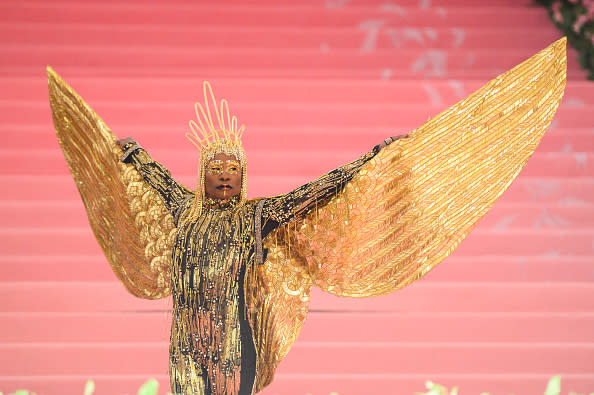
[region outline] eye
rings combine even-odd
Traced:
[[[241,168],[240,164],[236,161],[232,160],[230,160],[226,162],[226,171],[230,174],[237,174],[239,173]]]
[[[222,174],[222,167],[217,165],[211,165],[207,167],[207,172],[212,175]]]

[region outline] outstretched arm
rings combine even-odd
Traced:
[[[356,160],[338,168],[320,177],[314,181],[306,184],[286,194],[269,198],[263,203],[262,214],[263,237],[275,228],[292,220],[303,217],[314,208],[324,206],[333,196],[342,191],[346,184],[358,173],[362,166],[375,156],[380,150],[394,141],[400,139],[407,137],[407,135],[401,135],[390,137],[378,144],[373,149]]]
[[[182,185],[176,182],[166,168],[157,162],[153,160],[147,152],[131,138],[127,138],[115,141],[124,152],[121,158],[123,162],[133,164],[137,170],[144,179],[161,197],[167,209],[174,218],[178,218],[179,212],[183,207],[188,198],[192,196],[192,192]]]

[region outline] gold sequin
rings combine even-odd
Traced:
[[[263,207],[263,228],[271,221],[280,225],[263,240],[267,251],[265,264],[256,266],[248,251],[253,247],[253,202],[248,202],[238,210],[208,209],[184,228],[175,229],[195,193],[180,185],[157,180],[168,173],[138,152],[149,178],[143,180],[135,167],[119,162],[121,151],[114,142],[115,137],[95,113],[52,70],[48,69],[52,112],[58,137],[86,208],[93,231],[116,275],[135,296],[149,298],[168,296],[173,286],[174,307],[174,326],[172,330],[172,381],[186,382],[200,394],[205,390],[201,376],[216,377],[212,385],[232,392],[237,384],[236,369],[241,352],[234,319],[228,317],[238,315],[236,280],[239,266],[246,264],[245,285],[246,312],[252,328],[258,356],[255,390],[259,390],[271,382],[276,368],[295,340],[306,317],[311,285],[342,296],[362,297],[388,293],[419,279],[453,251],[511,183],[537,147],[563,96],[566,68],[564,38],[493,81],[411,133],[408,139],[394,142],[376,155],[351,164],[283,197],[270,199]],[[222,249],[205,252],[199,245],[211,246],[223,240]],[[216,272],[224,272],[231,281],[216,281]],[[160,200],[162,194],[173,196],[168,204]],[[182,258],[169,260],[172,252]],[[223,212],[236,212],[229,218]],[[156,189],[148,185],[155,181]]]

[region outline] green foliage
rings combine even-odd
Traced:
[[[426,388],[430,391],[421,393],[417,393],[414,395],[458,395],[458,388],[454,387],[449,393],[447,388],[441,385],[436,384],[430,381],[426,381]],[[544,395],[561,395],[561,376],[553,376],[549,381],[545,390]],[[583,395],[571,392],[570,395]],[[480,395],[490,395],[485,392]],[[589,395],[594,395],[593,393]]]
[[[458,387],[455,387],[450,390],[443,386],[430,381],[426,381],[425,385],[428,392],[418,392],[414,395],[458,395]],[[153,379],[150,379],[141,386],[137,393],[139,395],[158,395],[159,384],[157,380]],[[561,376],[553,376],[548,383],[544,395],[561,395]],[[95,385],[92,380],[88,380],[85,386],[84,395],[93,395],[95,390]],[[35,393],[24,390],[17,390],[16,392],[6,395],[36,395]],[[572,392],[568,395],[585,395]],[[339,395],[337,392],[333,392],[329,395]],[[484,392],[479,395],[489,395],[489,393]],[[1,391],[0,395],[4,395]],[[167,395],[175,395],[169,393]],[[589,394],[594,395],[594,393]]]
[[[458,388],[456,387],[452,388],[452,389],[449,393],[447,388],[441,385],[437,384],[434,383],[430,381],[426,381],[425,384],[426,387],[429,391],[425,393],[417,393],[414,395],[458,395]]]
[[[458,395],[458,388],[454,387],[449,393],[447,388],[441,385],[436,384],[430,381],[426,381],[426,388],[430,391],[421,393],[417,393],[414,395]],[[561,391],[561,376],[553,376],[549,381],[545,391],[543,395],[560,395]],[[490,395],[485,392],[480,395]],[[579,394],[571,393],[570,395],[581,395]]]
[[[94,381],[90,380],[88,380],[85,386],[84,393],[84,395],[91,395],[93,394],[95,390],[95,386]]]
[[[550,379],[546,389],[544,395],[559,395],[561,392],[561,376],[554,376],[554,377]]]
[[[578,59],[581,66],[589,72],[588,78],[594,81],[594,3],[590,0],[536,0],[536,2],[548,9],[549,16],[558,29],[562,31],[567,38],[569,43],[579,52]]]
[[[142,385],[137,394],[140,395],[156,395],[158,394],[159,384],[156,379],[151,379]]]

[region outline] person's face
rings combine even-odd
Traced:
[[[242,169],[239,161],[233,156],[220,153],[215,156],[211,161],[207,163],[205,171],[205,192],[207,197],[226,200],[231,198],[240,194],[242,179]]]

